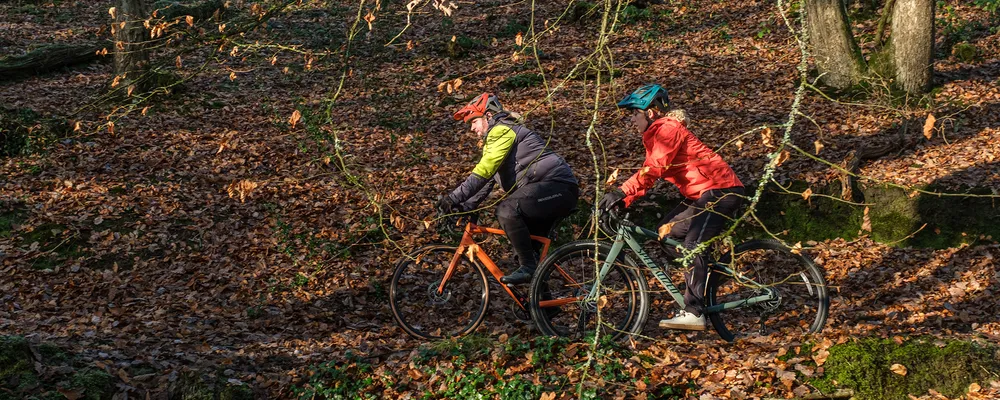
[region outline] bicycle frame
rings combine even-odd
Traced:
[[[466,251],[472,246],[478,244],[473,237],[475,235],[484,234],[505,235],[505,231],[501,229],[480,226],[469,221],[465,227],[461,241],[437,290],[439,294],[443,293],[447,282],[452,276],[461,257],[465,256]],[[505,275],[492,259],[483,251],[474,251],[476,257],[480,262],[494,277],[499,282],[501,277]],[[518,307],[526,310],[525,299],[518,295],[507,285],[501,284],[506,293],[514,300]],[[552,241],[546,237],[531,235],[530,238],[543,244],[540,254],[540,259],[544,259],[548,251]]]
[[[606,259],[600,262],[597,281],[600,282],[610,271],[614,262],[626,245],[636,254],[644,265],[667,291],[681,309],[685,307],[683,295],[664,270],[643,249],[639,239],[646,240],[651,239],[658,240],[670,246],[678,246],[682,243],[670,238],[659,239],[657,233],[633,224],[620,223],[612,247]],[[767,294],[711,306],[705,308],[704,313],[715,313],[767,301],[775,300],[777,295],[773,290],[767,290]],[[586,297],[574,297],[539,301],[539,307],[555,307],[579,301],[595,301],[599,296],[599,284],[595,284]],[[710,265],[709,274],[720,273],[736,276],[735,272],[726,265],[714,261]],[[745,283],[767,289],[767,287],[746,278]]]

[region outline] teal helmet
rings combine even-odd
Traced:
[[[669,99],[667,91],[658,84],[647,84],[637,89],[623,98],[623,99],[616,104],[620,108],[646,110],[653,104],[655,100],[660,99],[665,108],[669,106]]]

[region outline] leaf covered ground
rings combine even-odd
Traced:
[[[459,183],[477,159],[477,140],[450,116],[474,94],[497,91],[507,108],[521,112],[575,168],[587,203],[610,169],[631,173],[641,164],[642,146],[612,104],[629,88],[651,81],[667,85],[674,105],[687,110],[692,131],[729,161],[745,183],[757,185],[771,151],[757,127],[784,124],[791,110],[800,53],[774,2],[670,2],[622,11],[623,24],[605,38],[614,63],[611,71],[591,54],[599,37],[602,5],[522,2],[437,3],[416,7],[406,31],[407,5],[399,2],[360,3],[306,0],[291,4],[260,29],[210,42],[163,64],[187,80],[174,92],[126,113],[92,105],[115,75],[107,62],[72,67],[60,72],[0,83],[0,106],[63,118],[78,129],[47,142],[45,150],[0,159],[0,333],[54,343],[121,380],[116,391],[164,397],[187,370],[250,386],[260,398],[339,393],[351,395],[468,397],[474,394],[575,397],[787,397],[817,390],[810,382],[829,347],[861,337],[958,339],[996,343],[1000,338],[996,238],[984,238],[969,246],[940,250],[897,248],[868,239],[820,241],[806,251],[823,266],[834,291],[827,328],[807,342],[778,337],[726,345],[712,333],[684,334],[658,329],[655,321],[668,316],[668,297],[658,293],[645,336],[596,354],[586,347],[546,339],[512,317],[507,300],[494,301],[491,315],[473,340],[425,345],[395,327],[386,298],[392,263],[417,245],[449,239],[426,225],[437,197]],[[929,98],[905,112],[875,86],[869,93],[841,94],[836,102],[810,92],[791,135],[794,144],[837,165],[853,150],[890,141],[903,117],[937,116],[933,132],[914,147],[863,165],[861,176],[914,188],[933,182],[958,192],[974,186],[996,194],[1000,184],[1000,38],[988,13],[963,2],[950,2],[938,12],[939,37],[934,90]],[[39,1],[0,3],[0,55],[18,55],[42,44],[107,38],[108,3]],[[819,185],[834,177],[829,166],[796,152],[777,169],[777,181],[803,180]],[[996,378],[976,384],[968,398],[996,398],[1000,393]],[[947,50],[960,41],[977,47],[976,57],[963,61]],[[859,38],[878,22],[853,9]],[[594,115],[598,166],[587,144],[587,129]],[[234,1],[227,13],[251,15],[254,2]],[[211,20],[198,22],[204,31],[224,30]],[[663,186],[657,195],[675,199],[677,190]],[[588,356],[599,361],[584,371]]]

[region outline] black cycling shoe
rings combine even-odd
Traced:
[[[522,266],[511,274],[501,277],[500,281],[505,284],[511,285],[516,284],[522,284],[529,283],[531,279],[534,272],[534,268],[530,268]]]

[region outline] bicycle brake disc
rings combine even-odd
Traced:
[[[428,298],[432,304],[438,305],[447,303],[451,298],[452,295],[450,290],[446,289],[442,292],[438,294],[438,289],[441,282],[440,280],[430,284],[428,287]]]

